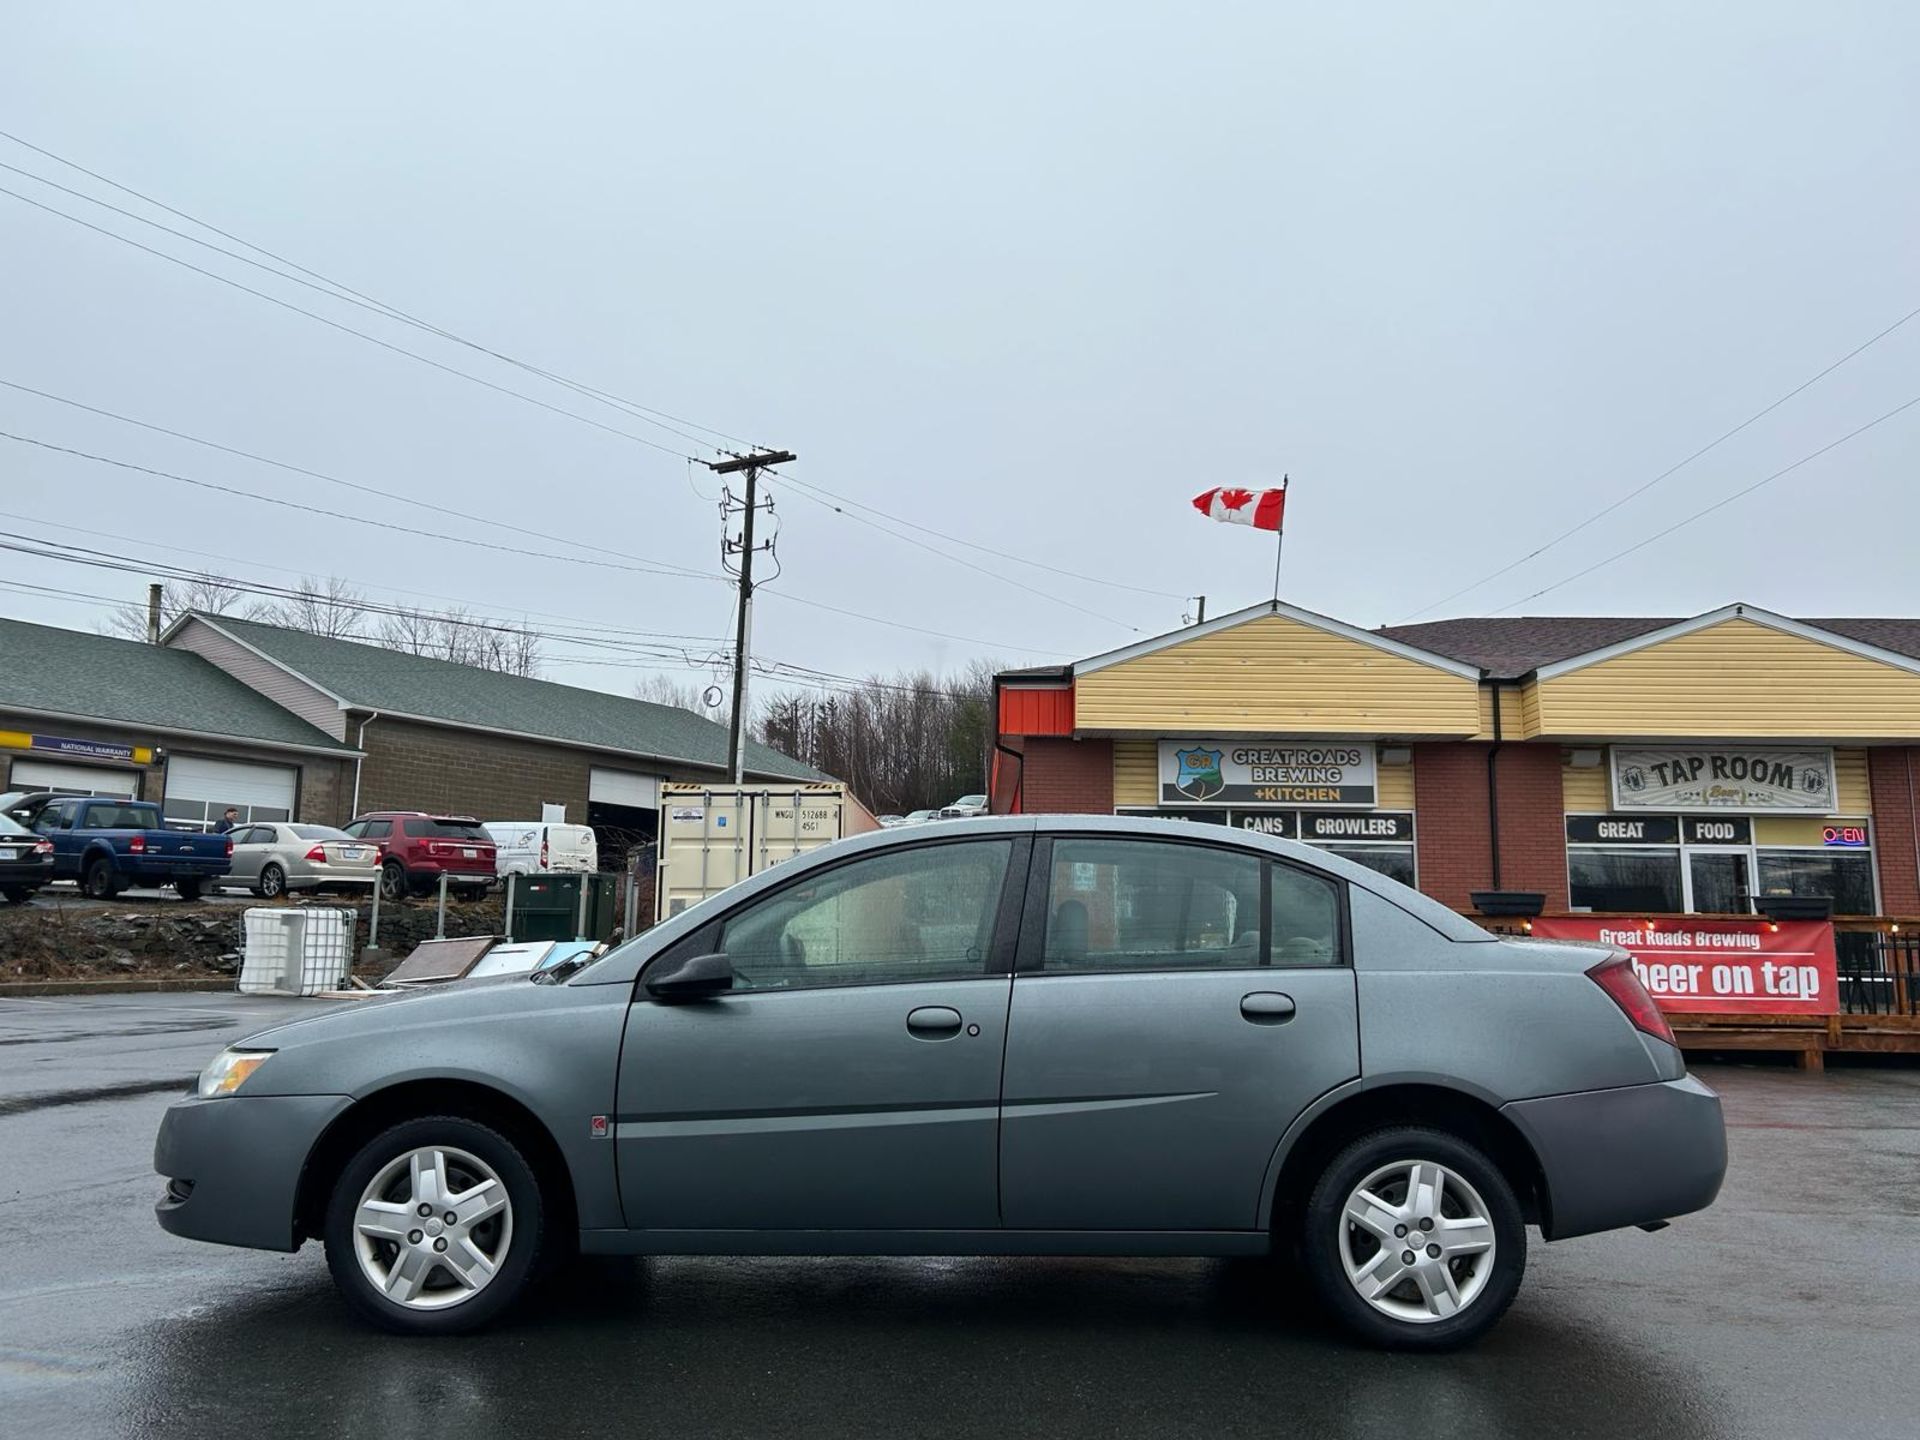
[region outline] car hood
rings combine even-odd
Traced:
[[[529,1013],[576,1004],[580,997],[566,985],[536,984],[522,974],[452,982],[427,988],[378,993],[368,999],[342,1003],[328,1011],[264,1029],[234,1043],[236,1048],[283,1050],[338,1039],[384,1032],[460,1023],[514,1013]]]

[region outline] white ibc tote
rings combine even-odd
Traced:
[[[237,988],[243,993],[266,993],[308,996],[345,986],[350,969],[355,913],[352,909],[332,907],[254,907],[243,912],[243,960]]]

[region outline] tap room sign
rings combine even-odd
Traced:
[[[1679,745],[1611,748],[1613,801],[1615,810],[1713,811],[1796,811],[1817,814],[1830,814],[1836,804],[1833,756],[1829,749]]]
[[[1160,740],[1158,750],[1159,800],[1164,804],[1353,806],[1370,807],[1377,803],[1376,752],[1372,743],[1311,740],[1194,740]]]

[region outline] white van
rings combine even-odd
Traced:
[[[594,872],[598,867],[597,839],[593,830],[585,825],[536,821],[518,822],[495,821],[481,826],[496,844],[496,874],[502,877],[511,874]]]

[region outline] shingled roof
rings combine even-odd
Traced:
[[[0,710],[120,723],[133,727],[352,753],[352,749],[264,697],[195,653],[157,645],[0,618]]]
[[[1381,627],[1375,632],[1395,641],[1479,666],[1491,679],[1517,679],[1547,665],[1611,646],[1682,622],[1690,617],[1521,616],[1517,617],[1475,617]],[[1896,618],[1805,619],[1801,623],[1906,656],[1920,659],[1920,619]]]
[[[726,727],[678,707],[547,681],[511,675],[351,640],[343,640],[222,615],[197,617],[353,708],[614,751],[723,771],[726,766],[729,736]],[[825,780],[823,773],[766,746],[749,741],[745,767],[752,777]]]

